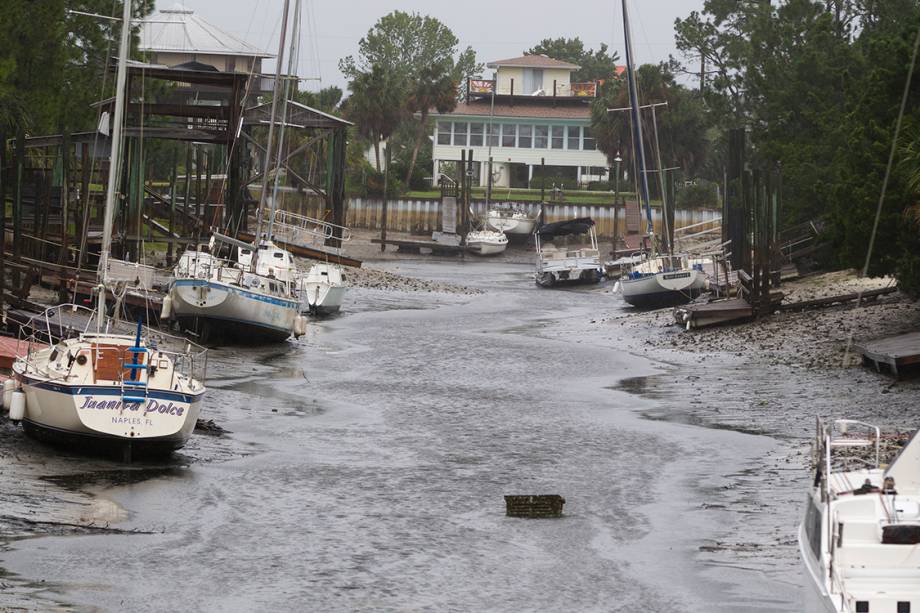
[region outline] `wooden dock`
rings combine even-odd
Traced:
[[[506,504],[506,515],[510,517],[531,518],[557,518],[562,516],[565,499],[559,495],[508,495],[504,496]]]
[[[412,253],[421,253],[422,248],[430,250],[433,255],[463,255],[465,251],[465,247],[461,245],[454,245],[429,241],[396,240],[394,239],[371,239],[372,244],[388,245],[392,245],[396,246],[399,252]]]
[[[727,323],[738,323],[752,320],[754,316],[754,310],[751,304],[742,298],[733,298],[700,304],[693,304],[676,307],[674,311],[675,321],[679,324],[685,326],[687,330],[695,328],[712,326]]]
[[[856,345],[855,350],[862,354],[864,364],[874,366],[877,372],[886,371],[899,378],[906,370],[917,367],[920,363],[920,331],[905,334],[873,340]]]
[[[40,349],[45,346],[11,337],[5,336],[0,336],[0,370],[10,370],[16,358],[21,357],[27,354],[30,347]]]

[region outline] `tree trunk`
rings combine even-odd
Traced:
[[[374,138],[374,146],[376,161],[376,169],[378,173],[381,172],[380,146],[379,135],[375,133]]]
[[[423,142],[423,140],[426,135],[427,114],[427,109],[421,110],[420,124],[408,169],[405,181],[405,184],[408,189],[417,159],[417,156]]]

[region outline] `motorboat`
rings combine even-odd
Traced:
[[[529,235],[533,233],[538,217],[530,214],[522,208],[517,206],[507,207],[497,206],[488,210],[486,219],[488,227],[500,232],[513,235]]]
[[[262,241],[257,251],[247,244],[236,245],[237,257],[235,261],[197,253],[184,252],[173,272],[174,276],[161,315],[161,320],[173,320],[182,329],[196,335],[200,342],[215,344],[230,342],[253,344],[285,341],[293,334],[296,338],[305,332],[305,323],[300,316],[300,302],[295,283],[296,270],[292,254],[269,241]]]
[[[535,233],[536,259],[535,281],[539,286],[549,288],[561,282],[599,283],[603,276],[603,269],[601,264],[594,221],[590,218],[578,218],[570,220],[545,224]]]
[[[30,332],[28,351],[13,362],[14,382],[10,400],[10,418],[21,422],[27,434],[52,441],[85,443],[89,452],[121,451],[127,459],[134,453],[165,453],[184,446],[195,428],[205,390],[206,352],[183,340],[176,350],[168,347],[164,338],[147,329],[139,321],[133,334],[118,330],[118,320],[107,316],[106,295],[113,290],[110,261],[118,179],[122,166],[122,131],[126,100],[126,70],[131,30],[131,2],[124,3],[116,82],[116,92],[102,237],[94,311],[77,305],[63,305],[48,310],[20,331]],[[139,274],[128,265],[129,275]]]
[[[346,289],[345,280],[345,275],[341,267],[337,265],[321,262],[313,265],[306,274],[301,276],[297,279],[296,286],[301,302],[301,312],[307,312],[322,315],[337,313],[341,307]]]
[[[482,230],[475,230],[470,232],[466,236],[466,244],[467,250],[476,255],[496,255],[504,252],[508,245],[508,238],[502,231]]]
[[[826,424],[819,420],[814,455],[815,473],[798,536],[800,554],[805,568],[805,611],[812,613],[894,613],[920,610],[920,437],[916,432],[891,463],[886,466],[880,452],[881,431],[877,426],[853,420],[840,419]]]

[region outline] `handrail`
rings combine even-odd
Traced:
[[[273,219],[275,226],[281,226],[285,230],[302,233],[325,240],[335,238],[344,242],[351,240],[351,232],[350,228],[322,220],[283,210],[276,210]],[[337,232],[341,236],[336,236]]]

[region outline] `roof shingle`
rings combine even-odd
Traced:
[[[581,67],[578,65],[554,59],[544,55],[535,54],[533,55],[525,55],[520,57],[494,61],[487,63],[487,68],[497,68],[503,66],[519,67],[542,68],[552,68],[577,70]]]
[[[512,105],[507,103],[495,101],[494,110],[494,117],[498,118],[509,117],[519,118],[526,117],[548,119],[567,119],[590,120],[591,116],[591,107],[586,104],[561,104],[554,106],[546,104],[545,98],[541,104],[529,103],[525,101],[516,102]],[[460,102],[453,111],[442,115],[490,116],[490,101],[476,102]],[[433,111],[431,115],[440,115]]]

